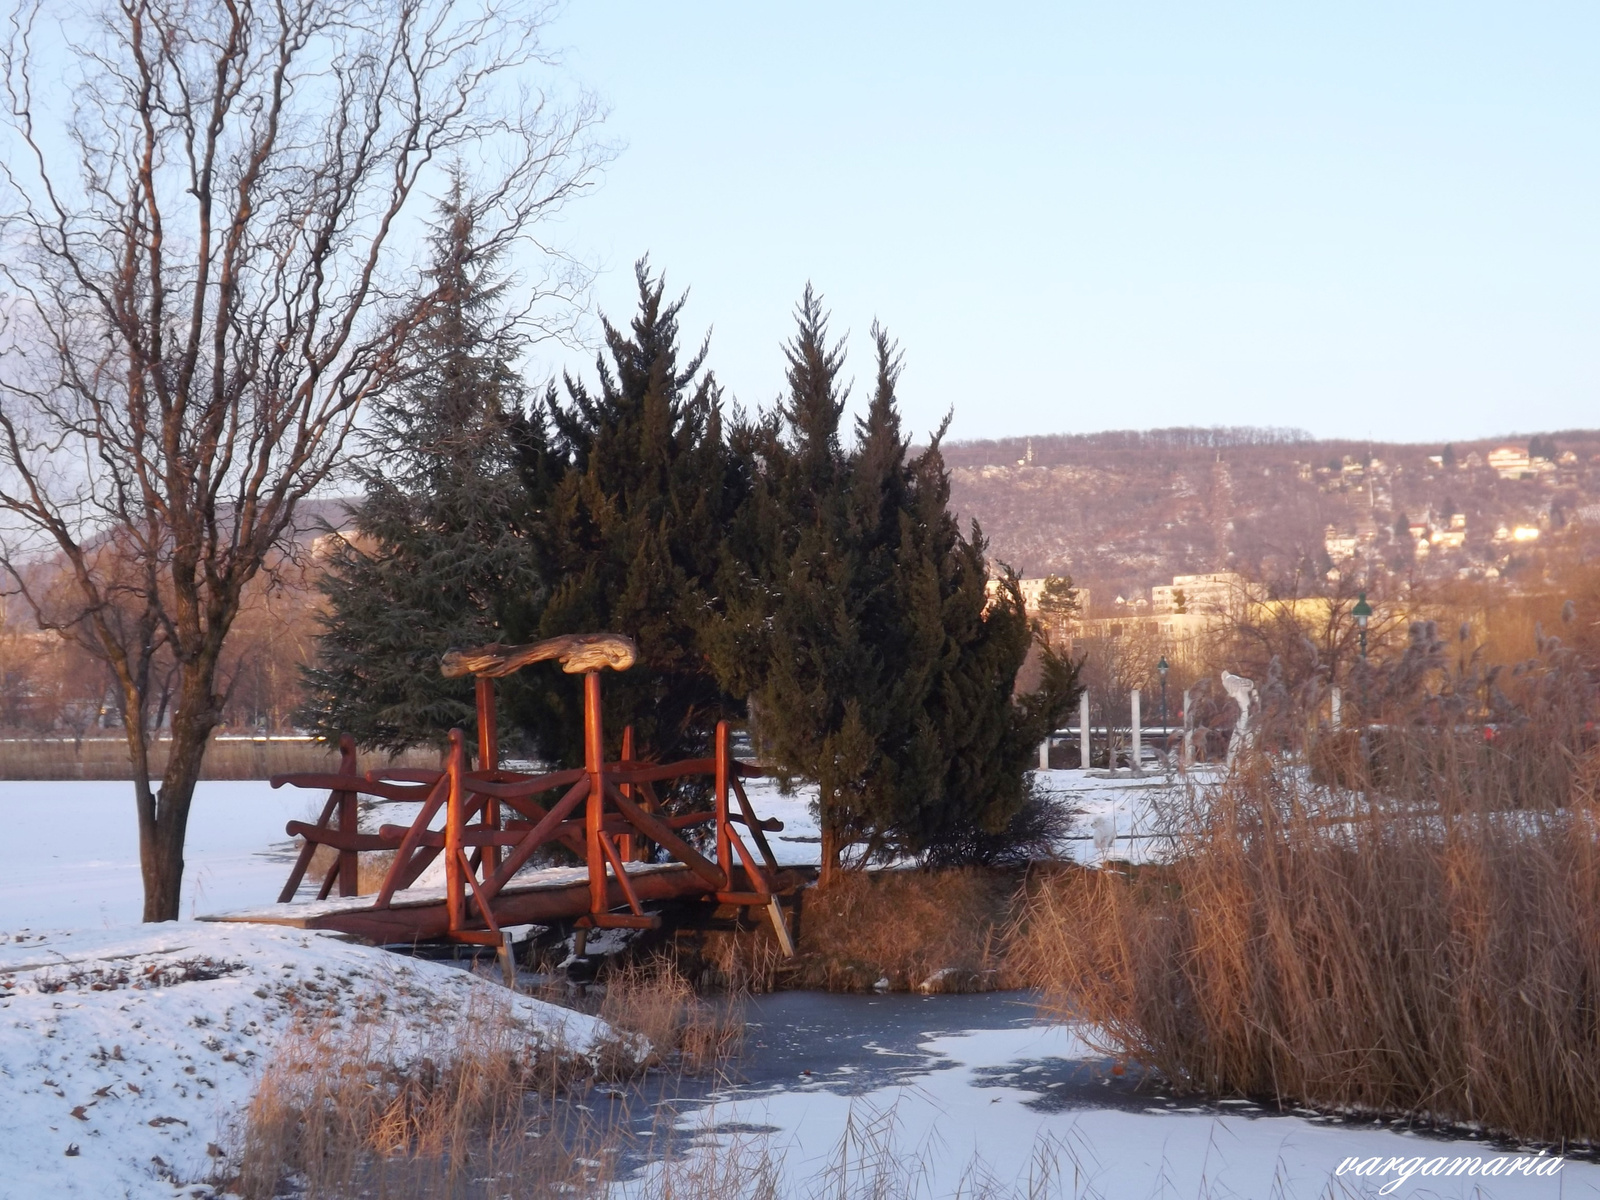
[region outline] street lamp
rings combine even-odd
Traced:
[[[1351,612],[1357,625],[1359,633],[1360,654],[1363,661],[1367,656],[1367,635],[1368,623],[1373,611],[1366,598],[1366,594],[1363,590],[1359,595],[1358,600]]]
[[[1169,669],[1169,665],[1163,654],[1157,665],[1161,688],[1161,706],[1163,733],[1162,750],[1163,754],[1167,753],[1168,726],[1167,707],[1167,677]]]

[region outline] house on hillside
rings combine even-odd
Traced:
[[[1515,447],[1505,446],[1490,451],[1487,456],[1487,465],[1504,479],[1519,479],[1530,473],[1531,460],[1525,449]]]
[[[1338,562],[1354,557],[1360,545],[1360,538],[1354,533],[1347,533],[1339,531],[1336,526],[1328,525],[1325,532],[1324,543],[1326,552],[1333,561]]]
[[[1554,472],[1557,465],[1548,458],[1531,456],[1526,449],[1510,446],[1503,446],[1489,452],[1487,459],[1488,465],[1506,480],[1529,479]]]

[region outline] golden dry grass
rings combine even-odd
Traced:
[[[268,1200],[287,1186],[308,1198],[359,1194],[379,1179],[389,1194],[451,1195],[471,1173],[496,1173],[510,1166],[561,1181],[580,1177],[559,1138],[526,1147],[526,1101],[530,1094],[550,1096],[593,1072],[593,1062],[552,1044],[514,1020],[506,1004],[481,998],[455,1020],[436,1028],[428,1046],[403,1047],[381,1041],[380,1023],[357,1024],[355,1033],[305,1027],[278,1046],[246,1113],[232,1188],[248,1200]]]
[[[132,776],[126,742],[119,738],[95,738],[76,743],[69,739],[0,741],[0,780],[129,780]],[[336,771],[339,761],[338,751],[304,739],[214,739],[207,750],[201,778],[230,780],[265,779],[276,773]],[[393,760],[375,756],[362,766],[386,765],[438,767],[438,753],[432,749],[411,750]],[[152,745],[151,772],[157,778],[165,767],[169,743],[159,740]]]
[[[727,993],[715,998],[702,997],[669,959],[657,956],[643,962],[613,966],[606,974],[598,1014],[615,1028],[646,1038],[651,1048],[650,1065],[667,1065],[682,1073],[696,1075],[725,1068],[738,1058],[742,1046],[744,1022],[738,993]]]
[[[1179,823],[1183,849],[1169,866],[1126,871],[1062,869],[1037,876],[1011,936],[1012,963],[1061,1015],[1082,1020],[1105,1050],[1157,1069],[1178,1087],[1465,1123],[1529,1139],[1586,1142],[1600,1138],[1600,819],[1593,788],[1600,766],[1593,751],[1572,766],[1579,785],[1560,805],[1514,809],[1525,765],[1486,780],[1435,771],[1426,798],[1338,792],[1309,785],[1300,771],[1259,755]],[[1419,734],[1418,756],[1437,753],[1432,735]]]
[[[798,960],[782,972],[786,986],[842,991],[871,990],[885,979],[890,990],[904,990],[975,991],[1010,985],[1001,950],[1001,934],[1018,880],[1015,874],[972,868],[844,873],[826,889],[811,889],[805,894]]]

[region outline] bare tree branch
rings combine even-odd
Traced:
[[[409,261],[410,210],[448,165],[483,163],[473,218],[489,250],[524,243],[543,270],[526,313],[532,330],[559,330],[588,281],[574,261],[532,235],[536,226],[592,185],[605,151],[591,136],[600,112],[591,98],[563,101],[527,87],[551,62],[539,39],[547,10],[451,0],[229,0],[201,6],[178,0],[107,0],[88,27],[51,25],[39,0],[13,10],[0,59],[11,144],[0,163],[0,566],[40,623],[94,652],[117,680],[135,772],[149,920],[176,916],[184,826],[206,739],[221,717],[224,647],[250,582],[273,562],[301,502],[328,482],[369,398],[396,381],[409,339],[436,303]],[[173,747],[158,793],[148,785],[149,738],[170,693]],[[44,555],[72,586],[42,593],[34,569]]]

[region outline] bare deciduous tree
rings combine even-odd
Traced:
[[[178,917],[186,822],[208,737],[220,719],[219,664],[248,584],[269,565],[301,502],[327,481],[368,397],[393,382],[408,337],[436,303],[413,270],[411,210],[448,166],[471,165],[475,228],[487,244],[525,241],[540,252],[529,321],[585,285],[578,266],[538,242],[533,227],[590,183],[604,150],[593,141],[594,103],[549,98],[529,86],[550,64],[539,43],[545,10],[436,0],[116,1],[57,24],[35,2],[14,12],[0,57],[11,137],[0,165],[4,337],[0,365],[0,564],[43,626],[77,641],[108,665],[118,687],[134,774],[147,921]],[[170,754],[157,790],[149,782],[152,696],[171,671]],[[71,603],[30,589],[29,563],[49,553],[66,567]]]

